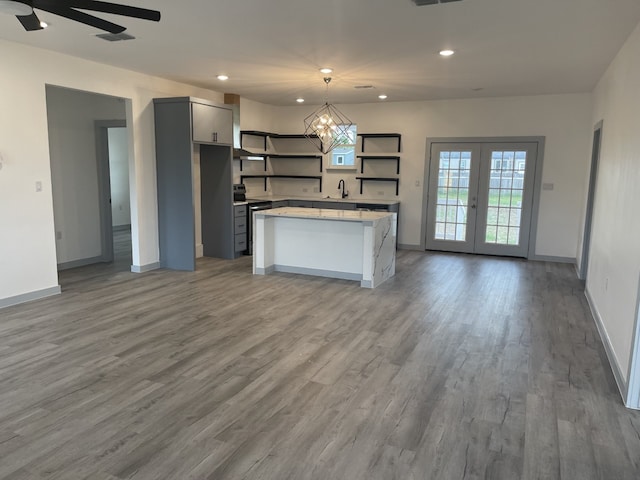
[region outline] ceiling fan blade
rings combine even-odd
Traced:
[[[87,25],[115,34],[123,32],[127,28],[116,24],[85,13],[74,10],[68,7],[56,5],[55,6],[48,2],[34,2],[34,7]]]
[[[24,27],[26,31],[31,31],[40,30],[44,28],[40,25],[40,21],[34,11],[32,14],[23,16],[16,16],[16,17]]]
[[[76,9],[87,10],[113,14],[154,21],[160,21],[161,15],[159,11],[124,5],[108,2],[93,0],[34,0],[34,7],[39,9],[38,5],[53,5],[69,7]]]

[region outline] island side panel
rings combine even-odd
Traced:
[[[274,238],[274,228],[275,218],[265,216],[256,212],[254,213],[253,228],[253,274],[264,275],[274,272],[274,247],[275,243]]]
[[[318,219],[276,217],[274,231],[274,262],[276,271],[283,271],[354,280],[362,280],[362,243],[364,226],[362,222],[353,222]]]
[[[395,213],[393,217],[387,217],[378,221],[376,227],[374,252],[373,256],[374,268],[374,286],[377,286],[395,275],[396,241],[396,230]]]

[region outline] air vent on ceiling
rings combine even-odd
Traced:
[[[430,5],[432,5],[440,3],[449,3],[458,1],[462,1],[460,0],[412,0],[417,6]]]
[[[135,37],[124,32],[116,34],[109,33],[97,34],[96,37],[97,37],[110,42],[129,40],[135,39]]]
[[[356,89],[370,89],[374,87],[371,85],[357,85],[353,87]]]

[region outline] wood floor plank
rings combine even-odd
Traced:
[[[624,409],[575,270],[569,265],[477,256],[398,251],[396,276],[375,290],[362,289],[357,282],[279,273],[267,276],[252,276],[250,256],[231,261],[199,258],[196,272],[151,271],[144,274],[129,273],[130,251],[120,242],[125,254],[110,265],[97,265],[61,272],[62,295],[0,310],[0,480],[103,480],[213,479],[217,480],[436,479],[640,479],[640,413]]]

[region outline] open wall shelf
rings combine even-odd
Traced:
[[[401,152],[401,134],[397,133],[373,133],[369,134],[365,133],[359,133],[358,136],[362,138],[361,149],[362,152],[365,152],[365,148],[366,140],[372,138],[393,138],[397,139],[397,152]]]
[[[399,195],[399,178],[377,177],[371,177],[357,176],[356,179],[360,180],[360,194],[364,193],[363,192],[363,183],[366,181],[389,182],[395,182],[396,190],[396,196]]]
[[[253,136],[262,137],[264,142],[264,146],[263,150],[267,151],[267,138],[272,135],[271,133],[267,132],[251,130],[245,130],[240,132],[240,146],[242,149],[243,139],[244,135],[249,135]]]
[[[400,172],[400,156],[394,156],[372,155],[361,155],[356,157],[361,159],[361,173],[364,173],[364,160],[383,160],[396,161],[396,173],[399,174]]]
[[[267,138],[276,139],[306,139],[310,138],[319,139],[318,135],[313,135],[309,137],[303,134],[280,134],[268,132],[252,130],[240,130],[240,145],[242,149],[243,138],[245,135],[249,135],[253,136],[262,137],[264,141],[264,150],[267,151]],[[322,149],[322,143],[320,140],[320,149]]]
[[[248,135],[262,138],[264,141],[263,146],[265,153],[255,154],[261,157],[264,163],[264,171],[267,172],[267,158],[272,162],[279,159],[310,160],[319,161],[319,172],[323,173],[323,155],[319,153],[308,142],[309,152],[315,153],[266,153],[268,145],[268,139],[297,140],[308,140],[308,137],[303,134],[279,134],[268,132],[253,130],[241,130],[240,135],[241,147],[244,136]],[[263,175],[241,175],[240,180],[243,184],[245,179],[260,178],[264,180],[264,189],[267,190],[267,180],[270,178],[279,178],[300,179],[307,180],[311,179],[319,181],[320,186],[319,190],[322,191],[322,175],[305,175],[293,174],[289,175],[281,174],[265,174]],[[291,150],[297,151],[300,145],[295,144],[296,148]],[[316,135],[311,138],[319,139]],[[242,172],[242,160],[240,166]],[[306,150],[303,146],[302,151]],[[280,146],[286,145],[281,143]]]
[[[284,175],[272,174],[270,175],[267,174],[263,175],[241,175],[240,182],[244,184],[245,179],[253,179],[260,178],[264,180],[264,190],[267,191],[267,180],[270,178],[284,178],[295,179],[314,180],[318,180],[319,184],[319,191],[322,192],[322,176],[292,175]]]
[[[286,154],[269,154],[265,155],[271,159],[314,159],[319,160],[320,168],[319,170],[322,174],[323,168],[323,155],[308,155]],[[266,161],[265,163],[265,172],[266,170]]]

